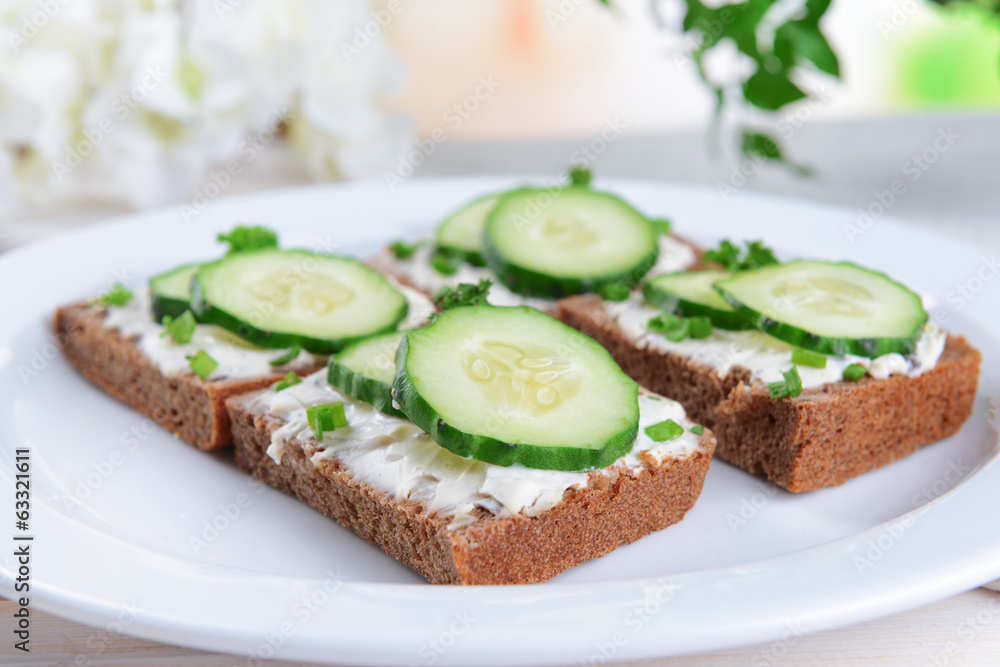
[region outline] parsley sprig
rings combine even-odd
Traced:
[[[742,250],[728,239],[724,239],[717,248],[706,251],[703,258],[706,263],[711,262],[720,264],[730,271],[737,271],[753,269],[780,263],[771,249],[764,245],[763,241],[745,241],[746,249]]]
[[[229,244],[230,248],[227,254],[278,247],[278,238],[276,232],[268,228],[261,226],[239,225],[228,233],[219,233],[216,239],[220,242]]]

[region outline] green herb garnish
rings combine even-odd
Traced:
[[[660,235],[666,235],[670,234],[672,225],[671,221],[669,219],[660,217],[651,219],[650,221],[656,231]]]
[[[793,364],[801,365],[819,369],[825,369],[827,365],[827,356],[808,350],[797,348],[792,351],[791,360]]]
[[[170,336],[177,344],[183,345],[190,342],[196,326],[196,321],[192,312],[189,309],[176,319],[167,314],[163,319],[162,324],[165,328],[160,337]]]
[[[782,372],[788,389],[789,396],[796,397],[802,393],[803,389],[801,378],[798,372],[797,366],[793,365],[788,371]]]
[[[308,407],[306,411],[308,424],[312,429],[317,440],[321,440],[325,432],[332,431],[348,425],[343,401],[331,403]]]
[[[706,251],[703,257],[704,262],[714,262],[720,264],[730,271],[740,271],[758,268],[779,263],[772,250],[764,245],[762,241],[753,241],[745,242],[746,250],[742,251],[725,238],[720,243],[718,248]]]
[[[289,371],[283,379],[274,385],[274,391],[279,392],[291,386],[301,383],[302,381],[297,375],[295,371]]]
[[[239,225],[227,234],[219,233],[216,239],[220,242],[229,244],[230,248],[227,254],[278,247],[278,238],[276,233],[271,229],[261,226],[253,226]]]
[[[399,259],[407,259],[413,255],[420,246],[421,242],[417,242],[409,244],[402,240],[397,240],[390,245],[390,249],[394,256]]]
[[[697,435],[703,435],[704,433],[704,427],[700,425],[697,425],[690,428],[691,432]]]
[[[684,428],[670,418],[666,420],[645,428],[645,432],[654,442],[664,442],[676,439],[684,433]]]
[[[134,295],[132,291],[120,283],[115,281],[110,290],[98,298],[88,302],[92,306],[116,306],[121,307],[127,305],[132,299]]]
[[[461,283],[455,287],[446,287],[442,289],[432,302],[442,311],[448,310],[459,307],[487,305],[488,294],[493,282],[488,279],[481,279],[478,284]]]
[[[673,342],[679,342],[688,337],[690,330],[690,320],[683,318],[679,318],[678,324],[672,328],[662,333],[667,339]]]
[[[712,324],[710,318],[700,316],[696,317],[685,318],[689,322],[688,332],[688,336],[693,339],[705,339],[712,335]]]
[[[681,318],[671,313],[664,313],[660,315],[652,318],[647,323],[647,330],[657,333],[665,333],[679,326],[681,321]]]
[[[294,360],[298,357],[302,350],[301,346],[295,345],[289,349],[286,353],[270,361],[269,364],[273,366],[278,366],[286,364]]]
[[[209,355],[203,350],[199,349],[195,355],[189,355],[185,357],[189,362],[189,366],[192,371],[201,378],[205,379],[210,376],[213,371],[218,367],[218,362]]]
[[[589,187],[592,179],[592,173],[588,168],[582,167],[574,167],[569,170],[568,175],[570,182],[570,186]]]
[[[853,382],[857,382],[866,375],[867,371],[864,366],[857,364],[851,364],[843,370],[843,378]]]
[[[460,260],[454,257],[439,253],[435,253],[432,258],[431,264],[435,271],[442,275],[448,276],[453,275],[458,271]]]
[[[801,378],[795,365],[793,365],[789,370],[782,373],[784,380],[782,381],[772,382],[768,384],[771,399],[787,397],[797,397],[802,393],[803,389]]]
[[[601,287],[600,292],[601,297],[606,300],[616,302],[622,302],[629,298],[630,288],[626,283],[618,282],[612,282]]]

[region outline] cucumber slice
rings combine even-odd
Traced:
[[[191,295],[190,288],[191,280],[202,264],[188,264],[157,275],[150,279],[150,288],[153,313],[156,321],[161,322],[165,316],[178,317],[191,308]]]
[[[656,307],[688,317],[701,316],[709,318],[714,327],[727,330],[741,330],[753,328],[753,323],[743,315],[732,308],[712,286],[716,282],[730,277],[732,273],[722,270],[703,270],[659,275],[647,281],[643,291],[644,298]]]
[[[393,330],[407,313],[408,305],[404,295],[394,288],[381,274],[352,258],[314,253],[309,251],[269,249],[232,254],[222,260],[204,265],[196,272],[192,285],[192,309],[200,321],[219,325],[262,347],[281,349],[297,345],[311,352],[323,354],[335,352],[357,339]]]
[[[430,326],[408,332],[397,350],[394,395],[403,412],[438,443],[458,455],[504,466],[516,463],[539,469],[582,470],[609,465],[631,449],[638,430],[637,384],[624,374],[605,349],[591,338],[530,307],[471,306],[445,311]]]
[[[437,250],[442,253],[462,260],[476,266],[485,266],[485,261],[482,252],[483,234],[487,218],[497,202],[499,195],[495,194],[478,198],[467,204],[447,217],[437,228],[435,239]]]
[[[848,262],[832,262],[803,260],[741,272],[714,285],[729,303],[752,320],[757,328],[785,342],[820,353],[839,355],[847,353],[870,357],[891,353],[909,354],[913,352],[928,317],[917,294],[885,275]]]
[[[405,415],[392,406],[393,399],[391,393],[395,372],[395,353],[406,332],[399,331],[370,337],[349,345],[329,359],[328,382],[352,397],[369,404],[385,414],[406,419]]]
[[[657,232],[647,218],[621,199],[611,194],[580,187],[551,189],[522,188],[502,195],[488,218],[484,235],[484,255],[489,266],[503,283],[514,292],[541,297],[559,297],[588,292],[599,292],[608,285],[617,284],[630,288],[637,284],[655,263],[658,256]]]

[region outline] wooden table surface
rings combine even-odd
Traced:
[[[908,156],[925,148],[941,128],[952,128],[961,138],[892,209],[892,217],[920,226],[941,229],[979,245],[985,253],[1000,250],[1000,228],[995,221],[1000,208],[1000,188],[995,161],[1000,152],[1000,117],[993,115],[925,116],[803,125],[786,146],[797,161],[817,167],[814,178],[802,179],[781,170],[764,169],[746,188],[828,202],[853,208],[865,206],[898,175]],[[672,666],[842,664],[858,666],[893,665],[1000,665],[1000,595],[984,589],[975,589],[929,605],[856,626],[799,637],[783,642],[682,658],[657,660],[641,664]],[[149,642],[32,611],[31,654],[15,651],[10,636],[15,603],[0,599],[0,627],[7,638],[0,646],[0,664],[65,665],[133,665],[140,667],[176,665],[247,665],[248,659]],[[699,130],[653,136],[623,136],[603,152],[594,166],[601,176],[641,177],[717,185],[731,178],[731,165],[711,162],[704,154],[704,134]],[[532,142],[443,144],[417,173],[417,177],[463,174],[547,174],[563,170],[581,138]],[[66,207],[60,210],[18,212],[0,221],[0,250],[56,233],[120,211]],[[307,177],[279,146],[229,187],[226,195],[305,182]],[[1000,303],[1000,288],[991,284],[992,296]],[[302,663],[268,662],[277,666]]]

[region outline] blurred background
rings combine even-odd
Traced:
[[[756,158],[752,186],[845,202],[845,187],[862,193],[871,183],[830,181],[839,168],[849,175],[872,154],[884,155],[897,171],[909,148],[877,128],[880,120],[906,126],[907,119],[930,118],[915,147],[925,146],[955,113],[986,133],[981,151],[1000,142],[994,113],[1000,108],[1000,30],[995,2],[964,2],[943,6],[924,0],[835,0],[818,24],[836,55],[839,78],[817,68],[815,37],[799,35],[800,54],[791,76],[805,98],[786,100],[770,111],[746,103],[739,91],[754,65],[726,36],[734,24],[705,21],[696,31],[682,21],[693,3],[682,0],[337,0],[3,0],[0,11],[0,232],[10,245],[89,219],[146,207],[173,204],[194,208],[216,197],[266,187],[350,178],[383,179],[390,187],[413,176],[564,169],[570,161],[607,162],[611,173],[728,184],[752,153],[741,153],[740,132],[751,126],[775,140],[791,167]],[[606,143],[659,136],[658,151],[642,153],[643,169],[622,169],[611,153],[582,160],[572,149],[603,136]],[[777,26],[824,2],[777,1],[743,3],[767,8],[754,38],[766,51]],[[727,102],[714,126],[715,94],[700,78],[694,55],[707,38],[724,37],[703,57],[704,74],[725,93]],[[761,67],[786,67],[766,53]],[[540,141],[549,143],[544,159],[536,159]],[[841,134],[815,134],[833,123]]]

